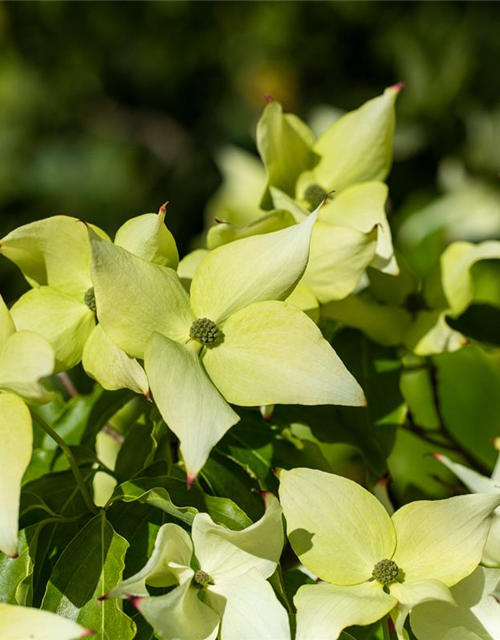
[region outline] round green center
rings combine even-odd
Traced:
[[[218,335],[218,328],[215,322],[207,318],[199,318],[194,321],[190,329],[190,337],[205,345],[214,343]]]
[[[203,589],[209,584],[213,584],[211,577],[205,572],[201,570],[197,570],[194,575],[192,579],[192,586],[198,589]]]
[[[96,303],[95,296],[94,287],[91,287],[85,292],[84,297],[84,302],[89,309],[95,313],[96,311]]]
[[[372,573],[373,578],[383,585],[387,585],[397,581],[399,573],[399,567],[393,560],[385,559],[378,562],[375,566]]]
[[[316,184],[310,184],[307,188],[304,194],[304,198],[309,204],[312,212],[322,203],[322,202],[327,195],[327,193],[320,185]]]

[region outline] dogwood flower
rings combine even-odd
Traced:
[[[13,557],[17,554],[19,505],[22,477],[31,459],[33,434],[30,412],[24,401],[33,402],[44,402],[52,397],[40,384],[40,379],[53,373],[54,364],[54,352],[47,340],[30,331],[16,331],[12,317],[0,295],[0,438],[1,442],[0,453],[0,551]]]
[[[132,597],[136,607],[164,640],[213,640],[217,637],[227,640],[237,637],[243,640],[289,640],[290,633],[287,615],[267,580],[275,572],[284,542],[281,508],[277,499],[268,493],[264,495],[267,510],[261,519],[244,530],[234,531],[214,523],[207,514],[197,514],[193,522],[191,538],[183,528],[171,523],[163,525],[158,533],[153,554],[142,570],[113,589],[106,597]],[[154,587],[174,587],[165,596],[149,596],[147,585]]]
[[[409,612],[420,603],[431,600],[442,600],[453,604],[454,600],[449,588],[470,574],[480,561],[494,509],[500,505],[500,496],[484,494],[462,496],[436,501],[418,501],[404,506],[390,517],[384,507],[373,495],[351,480],[321,471],[300,468],[280,473],[280,498],[287,523],[288,539],[303,565],[325,582],[301,587],[294,599],[297,609],[297,640],[315,640],[328,637],[335,640],[344,628],[351,625],[366,625],[376,621],[391,612],[399,639],[405,640],[403,627]]]
[[[305,123],[293,114],[284,114],[280,104],[272,101],[268,104],[258,124],[257,133],[258,148],[266,170],[268,185],[248,157],[233,150],[226,151],[221,160],[227,180],[209,207],[209,212],[214,215],[218,223],[207,231],[207,247],[211,249],[243,237],[270,232],[300,222],[325,199],[312,235],[310,257],[301,285],[322,304],[344,298],[354,290],[368,266],[393,275],[398,273],[389,226],[385,212],[387,188],[381,181],[387,176],[392,160],[392,144],[394,129],[394,103],[401,88],[399,84],[388,88],[383,94],[340,118],[318,139]],[[310,308],[311,302],[293,298],[293,303],[305,310]],[[254,193],[249,194],[249,189],[257,190],[257,198],[261,197],[261,206],[256,205]],[[248,175],[253,176],[249,186]]]
[[[94,632],[72,621],[50,612],[28,607],[0,603],[0,638],[7,640],[59,640],[72,640],[93,635]]]
[[[87,229],[78,219],[65,216],[55,216],[17,228],[0,241],[0,252],[17,265],[33,289],[21,297],[12,308],[12,315],[17,328],[33,330],[48,339],[56,351],[56,370],[60,371],[70,369],[83,358],[83,365],[88,374],[99,381],[103,387],[111,390],[126,387],[138,393],[147,393],[148,388],[146,376],[141,366],[115,346],[96,322],[96,304],[90,274],[91,257]],[[175,268],[179,259],[174,239],[164,224],[165,206],[157,214],[146,214],[127,221],[116,233],[115,243],[153,262]],[[99,228],[92,227],[102,237],[107,237]]]
[[[365,401],[362,390],[313,322],[295,306],[283,302],[295,287],[307,265],[311,232],[317,215],[313,214],[301,223],[280,231],[235,241],[206,254],[196,269],[188,296],[176,272],[144,260],[90,232],[93,257],[92,275],[100,321],[110,339],[132,357],[144,358],[146,372],[155,401],[166,423],[179,438],[190,482],[205,463],[211,449],[239,418],[227,402],[245,406],[260,406],[280,403],[313,405],[320,404],[363,405]]]
[[[473,573],[450,589],[457,605],[439,601],[429,602],[417,606],[410,614],[410,624],[413,632],[419,640],[500,640],[500,603],[495,595],[495,591],[500,585],[500,570],[482,567],[478,567]]]
[[[500,453],[491,478],[486,477],[467,467],[451,460],[447,457],[439,453],[435,453],[434,458],[444,465],[454,473],[471,492],[476,493],[488,493],[500,495]],[[492,567],[500,567],[500,507],[493,514],[489,533],[481,561],[484,565]]]

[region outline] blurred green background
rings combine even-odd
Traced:
[[[254,151],[255,124],[264,105],[263,94],[268,93],[305,119],[332,118],[331,108],[351,110],[398,80],[406,83],[397,105],[398,128],[394,167],[389,179],[392,221],[400,247],[405,249],[416,269],[424,271],[448,241],[463,237],[475,240],[500,236],[500,198],[496,181],[500,166],[500,41],[498,34],[500,7],[497,2],[168,2],[1,2],[0,11],[0,237],[24,222],[62,213],[90,220],[112,233],[130,216],[156,210],[168,199],[168,221],[183,255],[202,228],[204,207],[222,180],[214,161],[218,149],[229,143]],[[11,263],[1,261],[0,291],[10,301],[24,290],[21,278]]]

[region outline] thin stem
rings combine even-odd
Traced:
[[[389,618],[387,615],[382,621],[383,636],[384,640],[391,640],[391,634],[389,626]]]
[[[69,396],[72,397],[78,397],[78,392],[71,379],[66,372],[62,372],[57,375]]]
[[[35,413],[33,413],[33,418],[42,429],[57,443],[64,453],[70,466],[80,491],[87,507],[92,513],[98,513],[98,509],[91,498],[84,481],[77,463],[70,448],[63,439],[45,420]]]

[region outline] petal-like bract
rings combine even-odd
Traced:
[[[166,587],[175,584],[181,584],[191,581],[194,571],[190,568],[193,551],[193,546],[189,535],[179,526],[168,522],[160,528],[157,535],[153,552],[145,566],[138,572],[121,583],[110,591],[107,597],[123,597],[148,595],[147,584],[156,587]]]
[[[85,628],[73,621],[50,612],[28,607],[24,607],[6,604],[0,604],[0,637],[6,640],[58,640],[76,640],[85,636],[92,635],[92,631]]]
[[[385,615],[396,605],[397,601],[394,597],[384,592],[381,586],[375,581],[352,586],[340,586],[324,583],[316,585],[309,585],[301,587],[295,596],[294,601],[297,607],[297,631],[296,640],[336,640],[344,628],[354,625],[367,625],[377,621]]]
[[[146,214],[132,218],[124,223],[118,230],[115,237],[115,244],[144,259],[149,262],[176,269],[179,261],[178,253],[175,241],[171,233],[164,223],[166,209],[162,208],[158,214]]]
[[[265,493],[266,510],[262,518],[244,530],[234,531],[213,522],[209,515],[205,514],[196,515],[193,523],[192,534],[196,555],[202,569],[212,576],[216,584],[222,579],[245,575],[248,571],[255,569],[266,579],[274,573],[283,548],[284,539],[281,507],[278,501],[272,494]]]
[[[1,349],[6,340],[16,331],[15,325],[8,309],[1,295],[0,296],[0,349]]]
[[[18,330],[27,330],[36,332],[48,340],[55,352],[56,362],[56,371],[64,371],[73,367],[81,360],[84,345],[95,325],[95,315],[83,302],[83,296],[81,301],[49,287],[44,286],[27,292],[12,306],[11,313]]]
[[[479,563],[487,537],[492,513],[500,504],[500,495],[476,494],[453,497],[445,500],[431,501],[419,501],[405,505],[392,516],[397,535],[397,547],[393,558],[405,575],[405,581],[419,581],[429,579],[439,580],[448,586],[452,586],[471,573]]]
[[[375,564],[382,560],[391,558],[396,545],[396,533],[389,516],[379,501],[371,494],[355,482],[339,476],[315,470],[297,468],[290,471],[281,471],[280,476],[280,497],[287,524],[287,534],[293,548],[303,564],[322,579],[338,585],[353,585],[370,579]]]
[[[220,344],[206,350],[203,356],[204,365],[213,382],[229,402],[244,406],[257,406],[269,404],[301,404],[308,405],[333,404],[359,406],[366,402],[361,388],[311,319],[293,305],[282,302],[258,302],[232,315],[223,327],[223,338]]]
[[[154,399],[166,423],[178,437],[181,443],[181,449],[189,477],[193,478],[204,465],[213,446],[219,441],[229,428],[238,422],[240,418],[231,408],[213,385],[206,373],[195,350],[156,333],[149,342],[145,354],[145,367]]]
[[[148,340],[155,331],[184,343],[189,338],[189,330],[194,318],[190,310],[188,297],[176,273],[171,269],[148,262],[113,244],[100,239],[96,234],[91,233],[92,259],[92,280],[94,285],[98,318],[109,338],[130,356],[142,358]]]
[[[450,589],[457,605],[439,601],[428,602],[417,607],[411,612],[410,619],[411,627],[418,640],[485,640],[500,640],[500,604],[493,595],[496,586],[500,580],[500,570],[478,567],[475,572]]]
[[[406,640],[407,637],[404,631],[404,625],[407,617],[411,610],[421,603],[438,600],[446,602],[453,605],[455,604],[451,591],[443,583],[438,580],[429,579],[415,582],[411,581],[401,583],[397,582],[391,584],[389,588],[391,594],[398,599],[398,606],[392,615],[399,640]]]
[[[149,386],[145,372],[138,362],[116,346],[107,336],[100,325],[96,325],[85,344],[82,357],[82,363],[86,373],[96,380],[107,390],[114,390],[126,388],[140,394],[147,394]]]
[[[164,596],[139,598],[135,602],[138,609],[163,640],[216,640],[219,624],[219,617],[213,610],[200,600],[198,590],[191,586],[189,582],[185,582]]]
[[[377,242],[378,230],[375,225],[367,234],[345,226],[334,226],[321,222],[317,222],[314,227],[311,242],[309,262],[301,282],[311,289],[320,302],[327,303],[333,300],[343,299],[354,291],[362,275],[375,256]]]
[[[314,149],[322,158],[313,171],[315,180],[327,191],[334,190],[339,191],[353,184],[373,180],[384,180],[389,171],[392,160],[392,147],[395,123],[394,104],[401,87],[397,85],[385,89],[384,94],[367,102],[358,109],[348,113],[335,122],[315,144]]]
[[[0,252],[20,268],[28,282],[33,286],[49,285],[68,295],[80,298],[91,285],[90,278],[90,249],[86,227],[80,220],[66,216],[54,216],[49,218],[24,225],[12,231],[0,241]]]
[[[0,529],[0,551],[8,555],[13,556],[17,555],[19,506],[21,483],[23,475],[29,463],[32,452],[32,422],[29,410],[19,397],[10,393],[0,393],[0,502],[1,506]],[[2,615],[0,612],[0,637],[10,637],[2,634]]]
[[[221,627],[220,636],[221,640],[232,640],[236,638],[243,640],[290,640],[290,631],[287,613],[278,600],[271,586],[258,571],[252,570],[241,576],[219,580],[208,588],[207,602],[221,616]]]
[[[18,331],[10,336],[0,350],[0,389],[9,390],[28,400],[35,401],[44,401],[50,399],[50,394],[40,385],[40,380],[44,377],[52,374],[54,369],[54,351],[46,339],[31,331]]]
[[[313,213],[299,224],[274,232],[242,239],[220,247],[210,252],[198,266],[191,285],[191,307],[198,318],[207,317],[218,324],[222,322],[235,312],[255,302],[269,300],[283,300],[290,294],[304,273],[309,257],[309,248],[312,230],[317,214]]]
[[[257,129],[257,145],[268,175],[269,184],[282,190],[292,196],[295,194],[295,184],[300,173],[313,167],[319,159],[312,149],[314,141],[314,136],[304,123],[296,117],[284,113],[280,104],[273,101],[268,105],[259,121]]]
[[[388,188],[383,182],[371,181],[354,185],[342,191],[331,200],[326,202],[319,215],[319,220],[333,225],[347,226],[367,234],[376,224],[381,228],[378,235],[376,252],[371,266],[382,271],[396,276],[399,271],[394,255],[391,232],[385,211],[385,205],[388,195]]]

